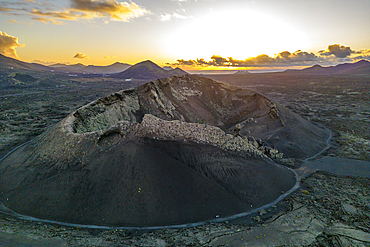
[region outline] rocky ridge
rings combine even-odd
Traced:
[[[238,136],[242,137],[244,143],[248,143],[251,151],[256,144],[255,140],[261,140],[260,144],[265,142],[272,155],[287,153],[288,156],[293,155],[303,157],[309,156],[324,147],[325,143],[320,143],[320,138],[325,139],[327,134],[324,130],[313,125],[274,102],[259,94],[247,89],[242,89],[208,79],[187,75],[177,77],[172,77],[153,81],[135,89],[118,92],[93,102],[73,113],[69,120],[74,133],[100,132],[113,126],[122,121],[127,125],[131,123],[140,123],[147,113],[165,121],[182,121],[181,126],[193,126],[185,123],[198,124],[204,124],[221,129],[226,134],[234,135],[233,141],[238,140]],[[304,139],[300,134],[303,133]]]

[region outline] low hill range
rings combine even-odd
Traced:
[[[46,71],[50,71],[50,68],[47,66],[35,63],[29,63],[25,62],[12,58],[0,54],[0,68],[4,68],[18,70],[28,70],[44,72]]]
[[[55,64],[48,66],[52,68],[53,68],[53,70],[60,72],[78,73],[79,74],[83,73],[84,74],[111,74],[121,72],[127,69],[132,66],[130,64],[117,62],[116,63],[106,66],[99,66],[89,65],[87,66],[80,63],[72,65],[60,64]]]
[[[10,69],[14,71],[19,71],[46,72],[60,73],[87,74],[109,74],[121,72],[126,69],[130,67],[131,65],[124,63],[119,63],[117,62],[111,65],[105,66],[98,66],[90,65],[86,66],[82,64],[67,65],[65,64],[56,64],[48,66],[35,63],[29,63],[21,61],[17,59],[11,58],[0,54],[0,68],[6,69]]]
[[[5,56],[0,54],[0,68],[4,68],[9,69],[15,72],[20,71],[27,73],[27,71],[38,72],[46,72],[67,74],[81,76],[88,74],[99,74],[120,79],[139,79],[148,81],[178,75],[183,75],[188,73],[178,68],[173,69],[169,66],[161,67],[149,60],[148,60],[132,65],[125,63],[121,63],[117,62],[111,65],[105,66],[84,65],[80,63],[71,65],[61,64],[55,64],[48,66],[35,63],[29,63]]]
[[[277,72],[280,73],[292,75],[342,75],[347,74],[345,75],[354,74],[370,74],[370,62],[366,60],[360,60],[360,61],[353,63],[349,63],[339,64],[335,66],[324,67],[320,65],[315,65],[311,67],[300,70],[288,70],[284,72]]]
[[[250,72],[249,71],[241,70],[236,72],[233,74],[239,75],[243,75],[250,74]]]
[[[134,65],[119,62],[106,66],[84,65],[80,63],[71,65],[61,64],[54,64],[48,66],[36,63],[29,63],[5,56],[0,53],[0,68],[11,69],[15,71],[20,70],[25,71],[62,73],[83,75],[84,74],[106,74],[115,78],[124,79],[144,79],[148,81],[178,75],[182,75],[188,73],[178,67],[174,69],[169,66],[161,67],[149,60],[140,62]],[[287,75],[319,75],[370,74],[370,62],[366,60],[361,60],[354,63],[345,63],[334,66],[324,67],[320,65],[316,65],[300,70],[295,70],[289,69],[283,72],[274,72],[277,73]],[[247,71],[237,71],[234,75],[250,75],[251,73]]]

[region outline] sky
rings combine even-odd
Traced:
[[[161,65],[179,66],[185,69],[261,69],[298,68],[316,64],[331,65],[346,62],[353,62],[363,59],[370,60],[370,0],[208,0],[135,0],[129,1],[111,0],[0,0],[0,53],[24,61],[46,64],[63,63],[70,64],[81,63],[87,65],[107,65],[117,62],[134,64],[144,60],[150,60]]]

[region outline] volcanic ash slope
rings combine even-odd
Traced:
[[[16,150],[0,162],[0,179],[1,201],[9,208],[19,213],[40,218],[72,223],[115,226],[161,226],[197,222],[240,213],[271,202],[280,196],[281,191],[288,191],[296,182],[293,172],[270,161],[256,146],[253,136],[276,148],[286,156],[304,157],[315,153],[325,146],[325,131],[279,105],[252,91],[238,88],[199,77],[185,75],[153,81],[134,89],[118,92],[93,102],[81,108],[30,142]]]

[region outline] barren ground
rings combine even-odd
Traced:
[[[5,246],[158,246],[318,246],[370,246],[370,180],[366,178],[340,177],[322,172],[317,172],[301,181],[301,188],[279,205],[260,212],[238,222],[227,222],[182,229],[165,229],[148,232],[120,230],[97,230],[67,227],[20,220],[3,214],[0,215],[0,245]],[[243,75],[238,77],[220,76],[213,78],[253,89],[281,103],[288,108],[310,119],[325,124],[334,134],[330,147],[322,156],[340,157],[370,161],[370,76],[338,76],[284,77],[252,75],[249,79]],[[0,158],[16,146],[43,132],[47,127],[53,125],[75,109],[101,96],[142,83],[134,82],[127,84],[117,81],[101,83],[101,78],[89,81],[64,83],[64,86],[45,88],[8,88],[0,90]]]

